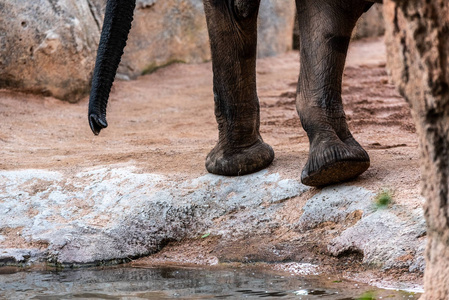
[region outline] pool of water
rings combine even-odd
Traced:
[[[375,299],[418,299],[420,295],[403,291],[385,290],[379,289],[352,282],[337,280],[328,277],[324,279],[316,276],[306,276],[306,277],[275,274],[262,269],[220,268],[207,269],[162,267],[152,268],[114,267],[116,268],[66,270],[60,271],[26,271],[16,272],[16,269],[0,268],[0,299],[156,299],[257,299],[261,298],[274,299],[334,299],[338,300]]]

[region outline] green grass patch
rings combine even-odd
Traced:
[[[201,236],[202,239],[206,238],[210,236],[210,233],[207,233]]]
[[[376,300],[374,293],[372,291],[368,291],[364,293],[359,297],[358,296],[357,300]]]
[[[375,199],[375,203],[377,208],[385,208],[389,206],[389,205],[393,203],[393,193],[392,191],[388,189],[384,189],[376,195]]]

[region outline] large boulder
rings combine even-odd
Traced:
[[[88,93],[103,19],[106,0],[0,0],[0,88],[11,88],[49,95],[68,101],[76,102]],[[121,64],[118,71],[119,77],[133,78],[173,62],[197,63],[210,60],[209,42],[203,8],[202,0],[137,0],[137,5],[133,25]],[[262,3],[260,14],[259,31],[259,57],[275,55],[291,49],[294,12],[294,2],[287,0],[270,0]]]
[[[211,59],[208,35],[202,0],[138,0],[132,28],[118,72],[123,77],[134,78],[142,74],[149,73],[158,68],[175,62],[194,63],[200,63]],[[260,9],[258,27],[258,57],[273,56],[284,52],[292,48],[292,37],[295,9],[294,1],[286,0],[269,0],[262,3]]]
[[[202,62],[210,59],[209,43],[205,18],[202,0],[138,0],[132,27],[122,60],[118,70],[118,74],[134,78],[145,73],[151,72],[159,67],[175,62],[196,63]]]
[[[99,16],[95,15],[93,1],[81,0],[59,0],[55,1],[45,0],[0,0],[0,88],[10,87],[22,90],[51,95],[64,100],[75,101],[88,92],[90,79],[96,52],[100,29]]]
[[[385,27],[384,23],[383,14],[382,4],[375,3],[366,13],[365,12],[362,16],[358,21],[356,27],[354,31],[353,38],[356,39],[381,36],[385,33]]]
[[[383,36],[385,32],[385,28],[383,14],[382,4],[376,2],[370,9],[361,16],[357,23],[352,35],[352,39],[355,40],[364,38],[375,37]],[[294,21],[293,42],[293,48],[297,50],[300,48],[299,41],[299,35],[300,33],[297,19]]]
[[[258,57],[274,56],[292,49],[293,37],[293,29],[296,10],[295,2],[288,0],[270,0],[266,1],[262,1],[259,12],[258,33]]]

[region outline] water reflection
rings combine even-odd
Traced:
[[[82,269],[57,272],[53,271],[41,272],[0,272],[0,299],[133,299],[240,299],[257,299],[261,298],[276,299],[327,299],[350,300],[359,299],[364,292],[374,288],[357,285],[356,289],[352,283],[324,281],[317,277],[279,276],[260,270],[224,269],[158,268],[135,268],[124,267],[120,268],[92,269]],[[370,293],[376,295],[376,299],[418,299],[420,296],[397,291],[375,290]]]

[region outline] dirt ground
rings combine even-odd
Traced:
[[[213,111],[212,81],[211,62],[197,65],[175,64],[133,81],[118,81],[114,85],[108,110],[109,127],[96,138],[90,131],[87,120],[87,98],[76,104],[70,104],[53,98],[0,90],[0,148],[1,154],[0,169],[7,170],[31,168],[41,168],[69,172],[88,166],[130,161],[147,172],[170,174],[206,173],[204,166],[205,157],[217,140],[218,133]],[[418,143],[408,105],[390,82],[385,67],[385,47],[381,39],[352,42],[344,77],[343,99],[349,125],[355,137],[367,150],[371,158],[371,168],[357,179],[357,184],[374,190],[380,187],[394,189],[401,199],[414,199],[418,197],[420,177]],[[280,56],[258,60],[258,91],[261,107],[261,133],[266,142],[273,146],[276,156],[272,168],[280,168],[298,179],[308,153],[308,141],[295,110],[295,92],[299,66],[298,52],[291,52]]]
[[[0,90],[0,149],[1,153],[0,168],[4,170],[38,168],[66,171],[93,165],[114,163],[132,160],[147,171],[158,173],[205,173],[204,160],[208,152],[214,145],[218,134],[213,112],[212,80],[211,63],[195,65],[175,64],[134,81],[115,82],[108,110],[109,127],[96,138],[90,131],[87,120],[87,97],[78,104],[70,104],[53,98]],[[378,180],[400,192],[405,188],[408,195],[419,180],[417,138],[407,104],[389,81],[385,67],[385,49],[381,39],[352,42],[343,83],[343,98],[349,125],[356,138],[369,152],[372,162],[370,169],[357,180],[359,185],[368,186],[374,180]],[[298,177],[307,158],[308,142],[296,113],[294,100],[299,64],[297,51],[276,57],[258,60],[258,90],[261,107],[261,132],[264,139],[274,148],[276,155],[273,167],[280,166]]]
[[[91,166],[129,162],[147,172],[189,177],[190,174],[206,174],[204,163],[205,157],[215,144],[218,134],[213,109],[211,62],[195,65],[175,64],[133,81],[120,81],[115,83],[110,99],[108,114],[109,127],[96,137],[91,133],[87,119],[87,98],[76,104],[70,104],[53,98],[0,90],[0,170],[28,169],[43,169],[59,171],[67,174],[74,173]],[[385,49],[382,38],[352,42],[344,75],[343,92],[344,105],[350,129],[355,137],[371,156],[371,168],[351,183],[375,191],[387,188],[394,191],[395,201],[413,208],[421,206],[423,201],[419,193],[420,176],[418,142],[408,105],[391,84],[385,66]],[[259,59],[257,67],[258,87],[261,109],[261,133],[265,141],[274,147],[276,157],[270,169],[282,169],[283,173],[298,179],[308,154],[308,139],[301,126],[295,107],[295,94],[299,65],[298,52],[290,52],[277,57]],[[166,260],[191,262],[189,254],[201,263],[198,257],[198,248],[207,252],[211,245],[200,242],[190,254],[185,246],[173,245],[173,255],[160,254],[158,259],[165,255]],[[207,255],[203,263],[209,264]],[[308,192],[310,197],[316,189]],[[178,248],[181,254],[175,256]]]

